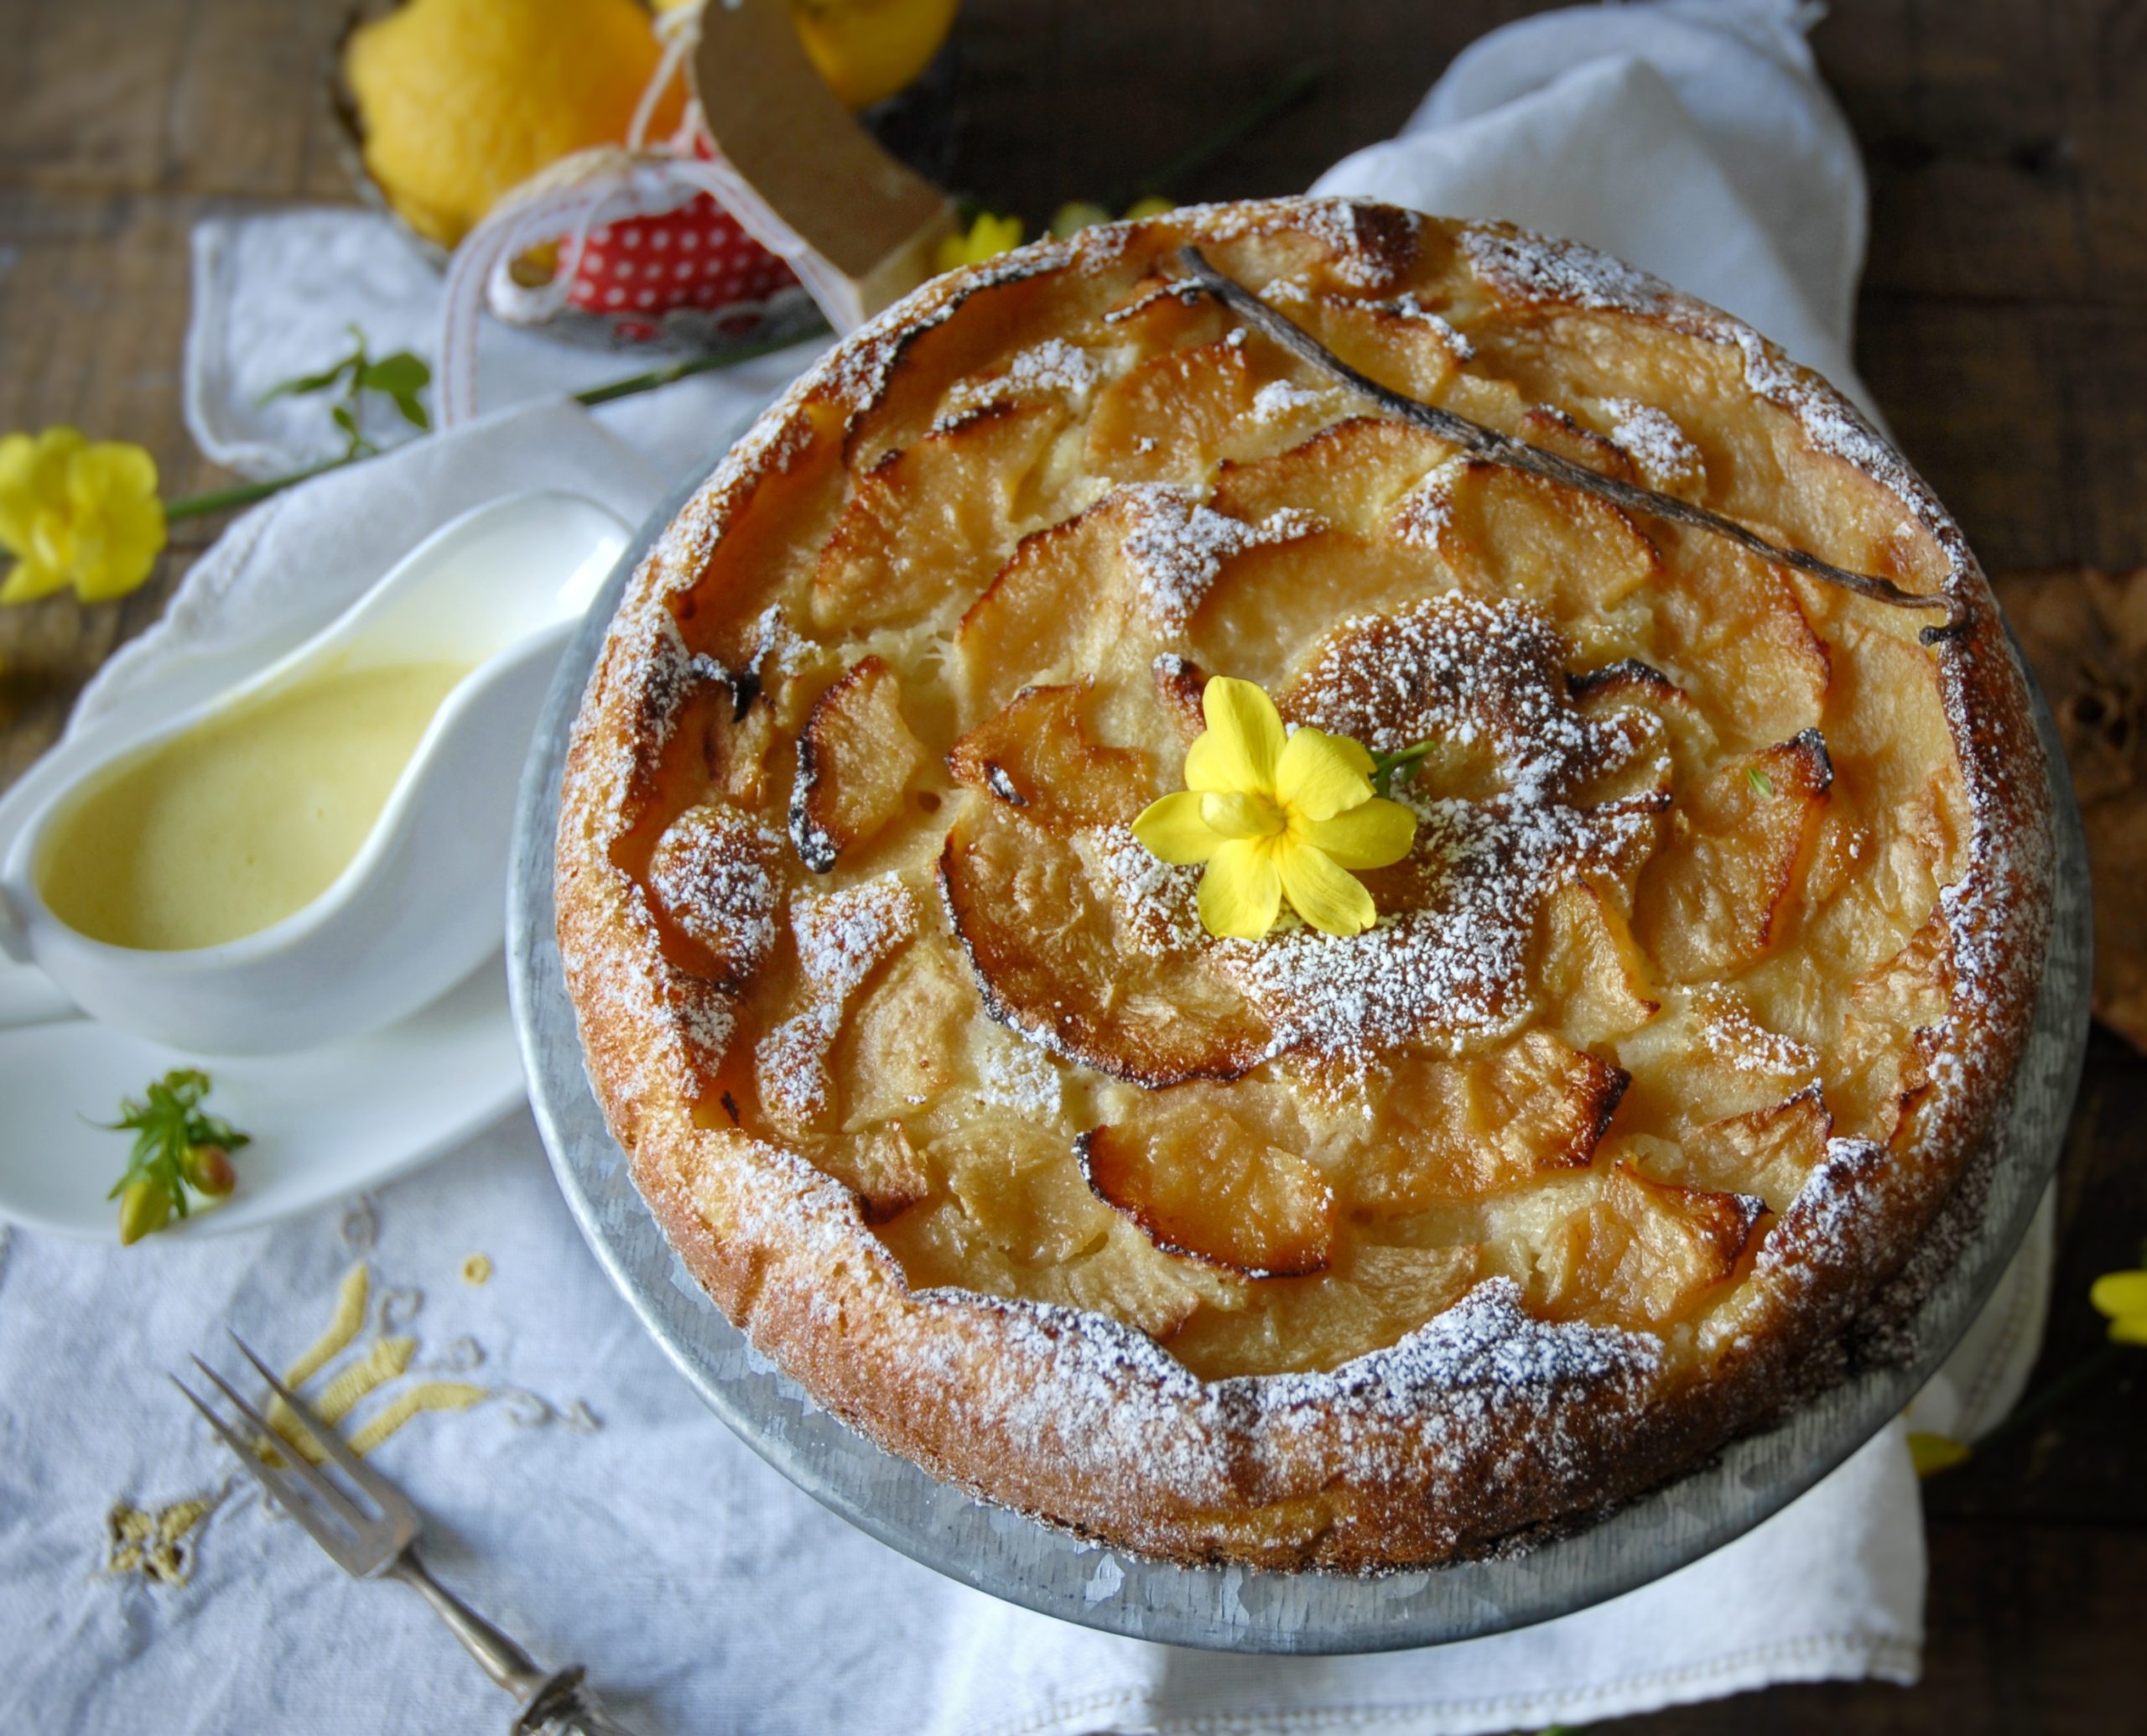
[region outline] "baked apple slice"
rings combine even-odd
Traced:
[[[1531,1309],[1549,1317],[1660,1333],[1694,1316],[1713,1292],[1733,1279],[1765,1207],[1757,1198],[1651,1180],[1625,1163],[1613,1163],[1594,1177],[1594,1199],[1569,1215],[1538,1254],[1528,1297]]]
[[[1250,523],[1284,511],[1302,511],[1342,529],[1368,537],[1385,533],[1396,504],[1429,472],[1454,454],[1452,444],[1412,424],[1384,418],[1359,418],[1333,424],[1283,452],[1258,460],[1226,461],[1215,477],[1209,503],[1215,511]]]
[[[935,429],[916,444],[886,454],[858,481],[820,555],[811,587],[810,613],[816,627],[855,632],[923,618],[951,598],[980,595],[1017,539],[1016,522],[1025,483],[1042,462],[1063,415],[1052,405],[994,404]]]
[[[1556,1008],[1566,1035],[1583,1047],[1613,1042],[1637,1030],[1660,1011],[1647,961],[1621,913],[1592,884],[1582,880],[1559,886],[1546,905],[1541,957],[1534,977]]]
[[[842,851],[868,839],[900,813],[909,781],[925,761],[926,755],[902,718],[900,678],[885,661],[874,654],[861,660],[824,693],[812,708],[797,746],[797,769],[789,810],[790,831],[799,860],[816,874],[831,871]]]
[[[946,757],[954,781],[1022,811],[1023,818],[1056,833],[1132,821],[1157,794],[1148,756],[1137,750],[1101,746],[1090,740],[1082,714],[1094,683],[1086,678],[1075,684],[1024,689],[1005,709],[958,740]]]
[[[1349,1205],[1380,1216],[1405,1215],[1505,1193],[1542,1175],[1587,1167],[1629,1081],[1621,1070],[1544,1031],[1531,1031],[1499,1049],[1453,1060],[1416,1055],[1396,1061],[1384,1094],[1387,1108],[1370,1152],[1353,1167]]]
[[[1668,836],[1642,871],[1635,897],[1634,932],[1666,979],[1682,983],[1729,975],[1755,964],[1787,934],[1805,860],[1833,777],[1826,744],[1817,730],[1806,730],[1787,742],[1730,763],[1677,797],[1669,815]]]
[[[778,900],[776,851],[780,837],[725,803],[710,801],[686,810],[660,834],[649,863],[647,889],[669,954],[685,967],[736,993],[742,994],[758,973],[776,942]]]
[[[1287,1371],[1325,1371],[1397,1342],[1460,1299],[1480,1276],[1483,1255],[1477,1245],[1422,1248],[1354,1243],[1340,1246],[1328,1270],[1313,1279],[1274,1279],[1253,1289],[1242,1309],[1200,1308],[1166,1342],[1172,1355],[1204,1380]]]
[[[1302,1276],[1325,1269],[1335,1232],[1334,1197],[1316,1170],[1304,1159],[1273,1144],[1209,1092],[1184,1100],[1160,1093],[1131,1120],[1099,1126],[1081,1136],[1078,1146],[1083,1170],[1095,1195],[1135,1222],[1164,1250],[1202,1259],[1252,1278]]]
[[[1834,1125],[1820,1089],[1815,1084],[1783,1102],[1711,1123],[1693,1131],[1682,1143],[1687,1180],[1699,1187],[1759,1198],[1775,1214],[1786,1211],[1812,1172],[1823,1161]]]
[[[1157,1088],[1190,1079],[1238,1078],[1266,1058],[1272,1041],[1269,1027],[1242,996],[1213,972],[1198,948],[1161,948],[1120,923],[1110,887],[1093,877],[1074,844],[1031,823],[1005,804],[970,798],[949,835],[938,868],[943,899],[976,975],[985,1007],[995,1018],[1063,1057],[1118,1078]]]
[[[1215,463],[1251,418],[1258,382],[1242,344],[1225,340],[1160,354],[1136,363],[1099,393],[1089,414],[1084,465],[1087,473],[1119,481],[1173,481],[1190,486],[1203,486]]]
[[[1505,467],[1471,460],[1453,468],[1442,496],[1414,496],[1413,522],[1463,582],[1491,595],[1519,597],[1537,601],[1584,641],[1590,623],[1599,621],[1625,600],[1655,583],[1663,569],[1656,548],[1624,512],[1592,495]]]

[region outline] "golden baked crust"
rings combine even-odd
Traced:
[[[1925,486],[1832,391],[1730,318],[1582,247],[1342,200],[1198,208],[1042,244],[930,283],[813,368],[720,465],[634,576],[587,693],[568,758],[557,860],[560,942],[595,1089],[655,1215],[725,1313],[822,1403],[881,1444],[980,1494],[1152,1556],[1365,1571],[1433,1562],[1583,1516],[1658,1482],[1838,1375],[1842,1338],[1916,1244],[2002,1111],[2034,999],[2049,917],[2046,783],[2020,674],[1974,558]],[[1366,935],[1213,942],[1189,919],[1190,875],[1146,857],[1125,824],[1178,778],[1203,673],[1261,681],[1289,717],[1390,748],[1428,735],[1442,744],[1404,795],[1423,820],[1411,858],[1368,876],[1384,919]],[[1578,492],[1479,465],[1365,408],[1169,279],[1187,240],[1375,377],[1597,466],[1701,502],[1839,564],[1958,600],[1966,632],[1926,651],[1914,616],[1785,575],[1715,538],[1632,518]]]

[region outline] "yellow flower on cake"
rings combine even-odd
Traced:
[[[55,426],[35,436],[18,433],[0,438],[0,547],[18,558],[0,581],[0,605],[31,601],[72,585],[85,601],[102,601],[131,592],[147,578],[167,536],[154,461],[143,447],[123,442],[90,442],[73,427]]]
[[[2096,1280],[2091,1289],[2091,1302],[2110,1322],[2108,1335],[2113,1343],[2147,1348],[2147,1269],[2110,1272]]]
[[[1219,676],[1208,681],[1202,699],[1207,728],[1189,749],[1183,770],[1188,788],[1152,803],[1133,824],[1136,836],[1150,852],[1167,863],[1205,865],[1197,901],[1203,925],[1219,938],[1257,938],[1273,927],[1285,898],[1307,923],[1331,935],[1354,935],[1373,927],[1377,915],[1370,894],[1352,871],[1388,865],[1406,856],[1415,833],[1416,817],[1402,804],[1374,793],[1375,757],[1355,740],[1305,727],[1287,733],[1269,695],[1255,683]]]

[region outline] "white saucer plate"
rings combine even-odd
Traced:
[[[198,1236],[257,1227],[393,1178],[452,1149],[521,1104],[524,1087],[502,960],[496,956],[445,995],[408,1018],[371,1035],[294,1055],[220,1058],[189,1056],[77,1016],[0,1032],[0,1218],[32,1229],[82,1240],[117,1240],[117,1207],[105,1195],[125,1167],[132,1136],[98,1125],[116,1120],[119,1102],[175,1067],[200,1067],[213,1080],[209,1108],[252,1136],[234,1158],[239,1184],[228,1200],[195,1209],[168,1233]]]

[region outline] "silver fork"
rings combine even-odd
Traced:
[[[520,1706],[510,1736],[633,1736],[606,1715],[584,1683],[582,1666],[546,1671],[517,1644],[434,1580],[414,1549],[422,1525],[418,1514],[401,1493],[348,1447],[335,1431],[314,1417],[252,1349],[231,1333],[234,1344],[374,1510],[368,1513],[353,1494],[275,1434],[268,1423],[211,1366],[195,1355],[194,1364],[252,1427],[257,1445],[273,1448],[289,1473],[277,1469],[200,1396],[174,1376],[174,1383],[235,1453],[244,1468],[335,1562],[355,1578],[398,1578],[420,1594],[497,1686],[513,1695]]]

